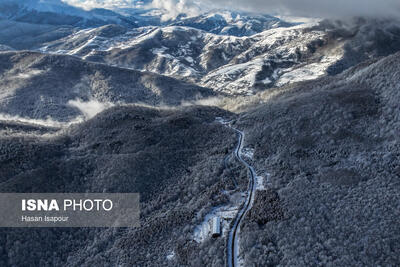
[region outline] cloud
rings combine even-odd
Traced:
[[[75,99],[77,100],[69,100],[68,105],[76,108],[79,109],[86,119],[88,119],[92,118],[96,115],[104,110],[113,106],[115,104],[109,103],[100,102],[94,99],[92,99],[86,102],[79,99]]]
[[[189,16],[194,16],[204,11],[218,8],[275,14],[310,17],[339,18],[357,16],[368,16],[377,17],[400,16],[400,0],[249,0],[245,1],[241,0],[152,0],[150,7],[156,8],[164,10],[162,19],[166,20],[174,18],[183,13]],[[107,8],[111,9],[141,6],[148,1],[128,0],[62,0],[66,3],[86,9],[99,8]]]
[[[161,8],[168,11],[168,17],[175,17],[180,13],[185,13],[190,16],[205,10],[220,8],[274,14],[288,15],[310,17],[340,18],[344,17],[363,16],[381,17],[384,16],[396,16],[400,15],[400,0],[249,0],[245,1],[241,0],[202,0],[201,2],[194,0],[153,0],[152,6],[156,8]]]
[[[236,0],[229,1],[221,0],[214,0],[217,2],[223,2],[227,3],[230,2],[236,6],[250,10],[261,10],[265,12],[272,11],[280,13],[299,16],[316,17],[334,17],[369,16],[375,16],[398,15],[400,12],[400,1],[396,0],[266,0],[254,0],[246,1],[245,6],[242,1]]]
[[[89,10],[95,8],[103,8],[107,9],[124,8],[135,7],[135,0],[61,0],[64,2],[70,5],[76,6],[82,8],[86,10]]]
[[[200,14],[201,10],[202,10],[201,5],[195,1],[187,0],[153,0],[151,7],[161,9],[166,11],[162,16],[162,20],[165,21],[176,18],[178,15],[183,13],[189,16],[195,16],[199,14]]]
[[[44,126],[60,128],[71,126],[69,125],[80,123],[84,121],[92,118],[99,113],[115,105],[109,102],[100,102],[94,99],[88,101],[84,101],[80,99],[75,100],[70,100],[68,103],[69,106],[77,108],[83,114],[66,122],[62,122],[54,120],[53,118],[49,116],[45,119],[35,119],[26,117],[22,117],[15,115],[11,115],[3,113],[0,113],[0,121],[12,121]]]
[[[19,122],[37,125],[43,126],[60,128],[69,126],[76,123],[80,123],[84,121],[84,117],[78,117],[72,120],[67,122],[63,122],[57,121],[50,117],[50,116],[45,119],[34,119],[26,117],[22,117],[15,115],[11,115],[3,113],[0,113],[0,121],[10,121]]]

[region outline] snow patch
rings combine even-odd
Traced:
[[[264,84],[267,85],[272,83],[272,81],[268,78],[266,78],[260,81],[263,85]]]
[[[188,56],[184,58],[186,59],[185,60],[192,64],[193,62],[194,64],[194,59],[192,57]]]
[[[264,177],[262,176],[258,176],[254,177],[256,178],[256,190],[266,190],[266,188],[264,184]]]
[[[169,253],[166,257],[167,260],[173,260],[175,257],[175,253],[176,252],[173,251],[169,252]]]
[[[44,72],[42,71],[44,70],[42,70],[33,69],[23,73],[19,73],[16,77],[16,78],[23,79],[28,79],[38,75]]]
[[[171,55],[167,53],[165,53],[168,49],[167,47],[163,46],[160,48],[155,48],[151,49],[152,53],[160,57],[164,57],[169,59],[173,59],[175,58]]]
[[[325,75],[327,68],[339,60],[343,57],[343,53],[339,53],[331,56],[327,56],[323,58],[320,62],[306,65],[300,67],[290,68],[284,71],[282,69],[283,75],[277,80],[276,86],[282,86],[287,84],[292,83],[311,80],[319,78]]]

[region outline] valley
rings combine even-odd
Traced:
[[[0,266],[355,266],[397,266],[400,262],[400,233],[398,219],[400,215],[400,138],[400,22],[393,17],[298,18],[227,9],[209,9],[193,14],[178,13],[175,17],[169,10],[155,7],[153,1],[135,2],[133,7],[82,8],[67,1],[51,0],[7,0],[0,3],[0,192],[60,193],[65,192],[140,193],[141,226],[136,228],[0,228]]]

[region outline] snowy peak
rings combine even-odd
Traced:
[[[100,9],[95,9],[87,11],[77,7],[71,6],[59,0],[24,0],[20,1],[12,0],[6,0],[0,4],[0,18],[21,22],[37,24],[60,25],[68,25],[82,27],[91,27],[100,26],[108,24],[120,24],[126,26],[136,26],[134,18],[125,17],[110,10]]]
[[[172,22],[171,25],[186,26],[195,28],[212,33],[224,35],[243,36],[250,36],[273,28],[294,26],[294,24],[282,21],[278,18],[268,15],[229,11],[225,10],[218,10],[205,13],[199,16],[187,18],[184,18],[178,21]]]
[[[30,11],[43,12],[47,12],[63,14],[73,15],[85,17],[89,17],[88,13],[83,10],[69,5],[59,0],[23,0],[19,1],[13,0],[6,0],[0,5],[3,6],[13,7],[18,9],[19,13],[29,12]]]

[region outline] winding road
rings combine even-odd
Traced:
[[[243,132],[233,127],[229,124],[225,124],[230,128],[237,132],[239,140],[236,148],[234,153],[236,158],[247,168],[250,174],[246,200],[244,204],[235,217],[233,226],[229,232],[228,240],[227,253],[227,259],[228,267],[235,267],[239,266],[238,260],[239,254],[239,242],[238,242],[240,231],[240,225],[246,214],[251,208],[253,203],[255,194],[256,186],[255,187],[256,181],[255,182],[256,174],[254,168],[247,163],[242,157],[242,152],[244,136]]]

